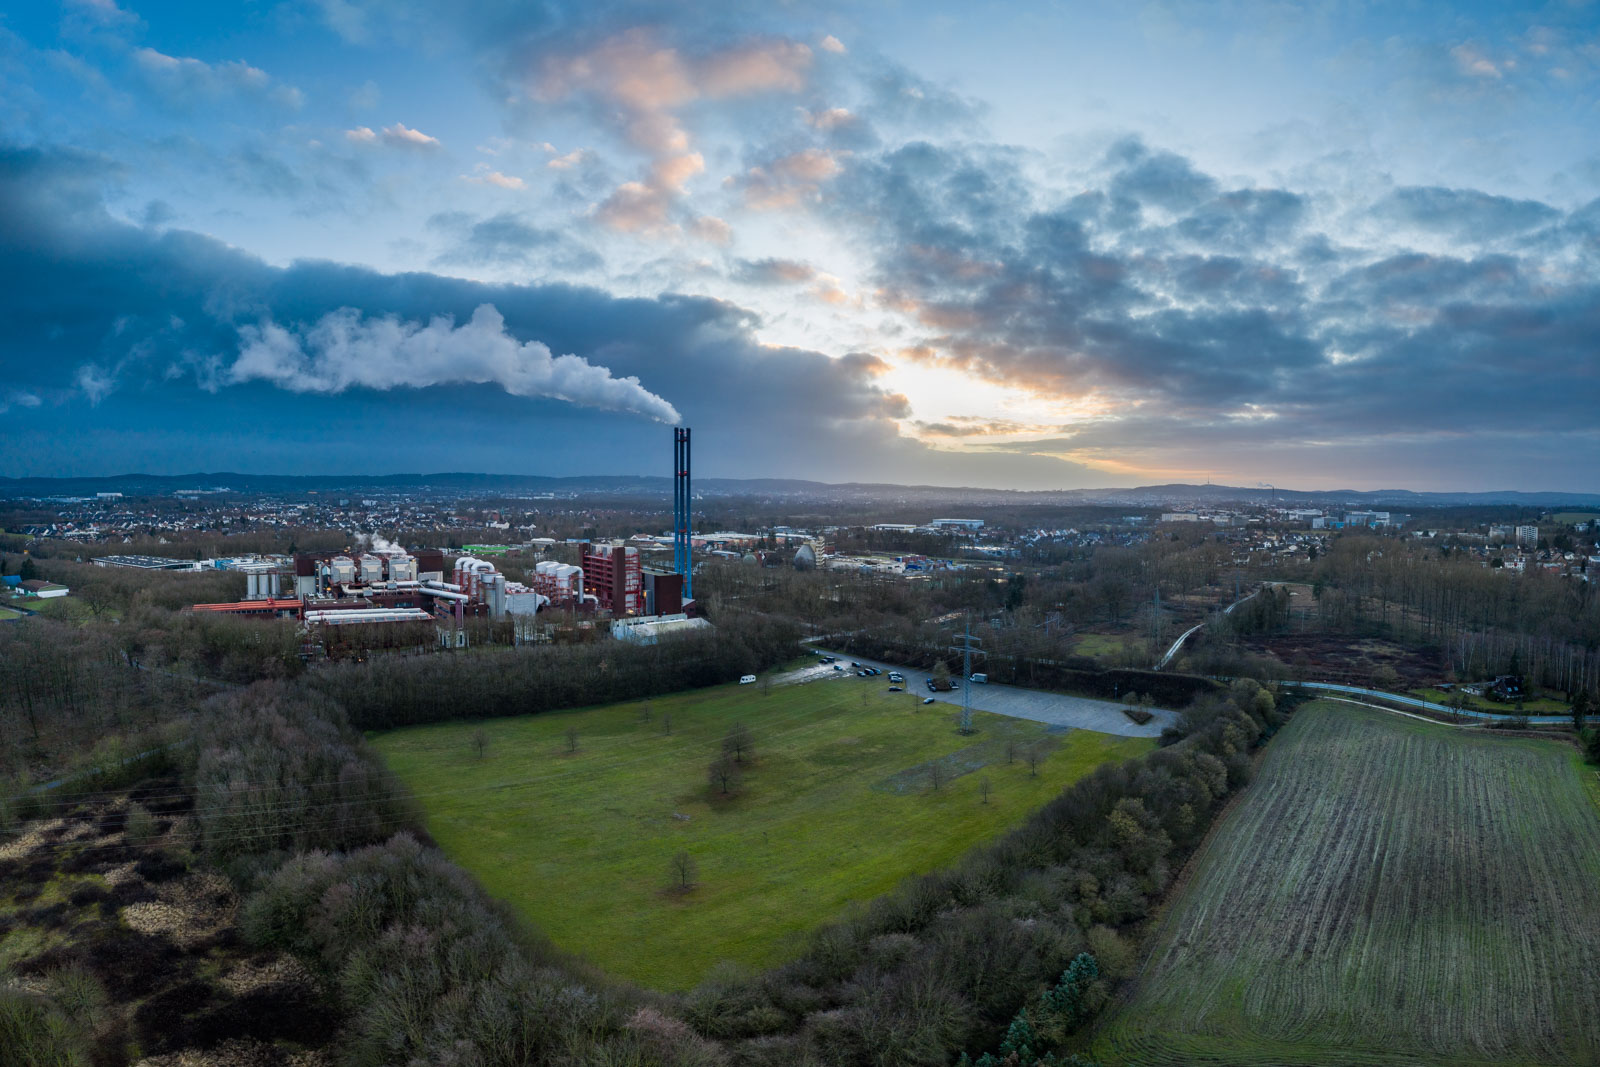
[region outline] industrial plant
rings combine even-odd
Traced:
[[[247,596],[239,602],[194,604],[192,611],[258,618],[295,618],[309,630],[360,624],[434,623],[456,631],[468,620],[533,620],[551,610],[568,617],[628,623],[610,631],[631,641],[686,628],[681,623],[696,615],[691,583],[689,429],[674,428],[673,570],[646,569],[639,545],[619,541],[579,542],[577,564],[551,558],[538,559],[527,582],[512,580],[492,562],[470,553],[448,559],[443,549],[408,550],[378,540],[372,548],[278,556],[255,556],[193,563],[138,557],[109,557],[106,565],[156,569],[202,569],[208,565],[245,574]],[[503,554],[508,546],[467,546]],[[556,551],[554,542],[534,546],[542,553]]]

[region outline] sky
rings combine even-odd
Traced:
[[[41,0],[0,14],[0,476],[95,476],[129,472],[670,474],[670,426],[694,427],[696,475],[1053,489],[1188,481],[1304,488],[1600,491],[1600,3],[830,3],[678,4],[261,0],[227,4]]]

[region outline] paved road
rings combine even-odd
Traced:
[[[1516,712],[1492,713],[1470,710],[1458,710],[1447,706],[1412,697],[1376,690],[1330,683],[1310,682],[1283,682],[1287,686],[1296,686],[1308,689],[1354,694],[1448,715],[1459,715],[1474,719],[1492,721],[1503,721],[1514,716]],[[1528,715],[1529,723],[1554,724],[1571,722],[1571,715]]]
[[[1154,717],[1143,726],[1134,723],[1122,713],[1123,704],[1005,685],[962,683],[971,686],[972,705],[975,709],[1061,727],[1083,729],[1121,736],[1157,737],[1166,726],[1177,723],[1178,713],[1162,709],[1149,709]],[[932,696],[938,701],[958,707],[962,704],[962,691],[929,693],[925,684],[930,673],[826,649],[829,654],[840,656],[846,672],[832,671],[832,665],[816,664],[784,676],[783,681],[803,682],[833,678],[864,685],[887,686],[886,676],[859,679],[848,665],[852,660],[887,671],[898,670],[906,676],[906,688],[920,697]]]
[[[1159,671],[1164,669],[1191,636],[1205,625],[1209,619],[1196,624],[1181,634],[1151,670]],[[1222,608],[1221,615],[1229,615],[1235,608],[1256,596],[1259,589]],[[1278,584],[1269,582],[1262,587]]]

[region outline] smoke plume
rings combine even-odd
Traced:
[[[425,325],[391,316],[364,318],[358,310],[346,307],[330,313],[308,328],[293,331],[269,321],[240,327],[240,355],[225,374],[228,382],[266,381],[293,392],[339,393],[352,388],[387,389],[457,383],[496,383],[515,396],[558,398],[580,406],[638,414],[662,422],[678,422],[679,414],[669,402],[645,389],[635,377],[615,378],[610,370],[574,355],[554,356],[546,345],[536,341],[522,342],[507,333],[503,317],[492,304],[482,304],[461,327],[449,316],[436,316]]]

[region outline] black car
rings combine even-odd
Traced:
[[[937,691],[936,685],[933,679],[929,678],[925,683],[929,691]]]
[[[902,692],[904,691],[901,686],[895,685],[891,685],[887,691],[890,692]]]

